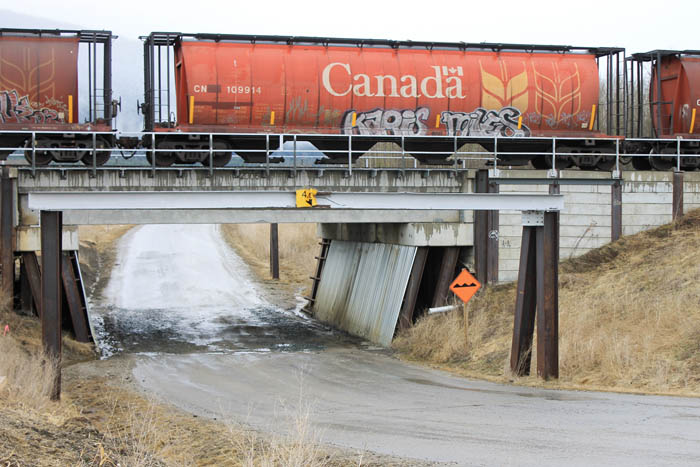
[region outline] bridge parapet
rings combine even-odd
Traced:
[[[217,191],[225,190],[259,191],[281,191],[313,186],[320,191],[351,192],[412,192],[455,193],[472,191],[473,171],[467,170],[458,171],[442,169],[433,170],[423,169],[355,169],[351,172],[340,169],[280,169],[267,172],[263,169],[219,169],[210,174],[207,170],[183,169],[172,169],[153,171],[146,169],[105,168],[95,172],[88,170],[47,169],[34,171],[23,168],[17,169],[18,189],[20,193],[47,191]]]

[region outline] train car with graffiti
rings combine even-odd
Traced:
[[[64,162],[78,162],[104,164],[110,157],[109,151],[92,151],[88,149],[96,146],[102,149],[111,148],[115,145],[112,118],[115,112],[111,88],[111,45],[113,37],[110,31],[18,29],[2,28],[0,32],[0,149],[0,157],[5,158],[14,148],[25,146],[33,150],[24,151],[28,161],[37,165],[48,165],[51,161]],[[81,49],[88,53],[87,69],[80,69],[78,56]],[[85,89],[85,95],[78,94],[80,89]],[[102,77],[102,83],[98,85],[98,77]]]
[[[347,161],[347,142],[322,135],[353,134],[352,159],[361,155],[378,141],[398,142],[422,162],[445,163],[455,142],[449,139],[424,138],[431,136],[462,137],[483,137],[482,145],[489,149],[494,135],[505,138],[499,151],[522,151],[522,144],[548,151],[552,142],[537,141],[537,137],[578,137],[566,149],[581,155],[570,158],[572,164],[610,169],[610,160],[584,158],[601,151],[601,145],[590,145],[592,138],[606,138],[611,132],[602,132],[597,117],[600,108],[599,81],[599,60],[619,58],[624,49],[518,45],[450,43],[292,37],[163,33],[154,33],[144,39],[146,76],[144,112],[147,131],[160,132],[154,143],[160,149],[158,165],[203,161],[208,143],[177,133],[242,133],[245,137],[219,135],[214,139],[218,156],[214,165],[223,165],[229,160],[224,149],[236,150],[246,162],[260,162],[269,143],[264,137],[264,133],[298,133],[328,155],[327,163],[337,159]],[[506,156],[512,164],[527,163],[533,156]],[[174,106],[157,98],[165,95],[176,95]],[[529,138],[509,145],[508,138]],[[612,94],[607,102],[607,109],[613,105]],[[613,139],[602,144],[614,148]],[[170,69],[174,76],[174,90],[171,85]],[[149,138],[143,144],[153,145]]]

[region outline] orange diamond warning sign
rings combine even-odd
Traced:
[[[450,290],[466,304],[480,288],[481,284],[464,268],[461,272],[449,287]]]

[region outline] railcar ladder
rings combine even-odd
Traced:
[[[314,276],[309,277],[312,281],[312,286],[310,296],[303,297],[308,301],[303,310],[311,315],[313,312],[313,308],[321,279],[321,275],[327,258],[331,240],[329,239],[322,239],[319,244],[321,247],[319,256],[316,256],[317,262],[317,267]]]

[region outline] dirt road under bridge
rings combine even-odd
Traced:
[[[308,407],[312,426],[326,443],[411,458],[468,465],[660,465],[700,465],[700,403],[699,399],[544,390],[468,380],[399,361],[387,351],[339,333],[268,302],[241,262],[223,243],[217,229],[211,226],[146,226],[133,230],[123,239],[116,267],[104,300],[94,308],[103,339],[112,345],[112,352],[134,354],[133,376],[144,390],[195,414],[236,419],[264,430],[278,431],[283,424],[279,421]]]

